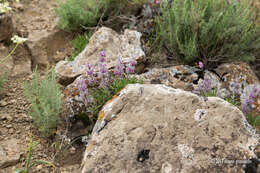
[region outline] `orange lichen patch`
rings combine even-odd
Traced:
[[[100,112],[98,116],[98,119],[99,121],[103,119],[104,117],[104,111],[103,110],[101,111]]]

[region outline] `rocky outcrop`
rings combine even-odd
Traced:
[[[113,68],[116,64],[118,58],[122,56],[123,63],[127,63],[133,58],[139,62],[140,62],[145,54],[142,50],[140,41],[141,33],[131,30],[125,30],[124,35],[120,35],[111,29],[110,28],[102,27],[98,31],[94,33],[85,49],[76,57],[74,61],[61,61],[56,65],[56,69],[59,79],[60,83],[66,84],[70,83],[78,76],[86,72],[86,64],[89,63],[93,65],[96,70],[99,58],[98,53],[105,50],[107,59],[107,68]]]
[[[14,29],[12,19],[10,15],[4,14],[0,14],[0,42],[2,41],[6,41],[11,38],[12,34]]]
[[[61,56],[59,55],[61,50],[68,46],[69,42],[68,41],[68,37],[69,37],[67,33],[60,31],[56,29],[51,29],[53,30],[48,30],[46,31],[42,30],[39,34],[39,32],[29,34],[29,37],[27,42],[26,43],[28,46],[30,50],[32,57],[33,66],[36,67],[36,66],[41,70],[45,70],[45,68],[55,63],[60,60],[65,59],[65,55]]]
[[[190,172],[242,172],[243,163],[248,162],[250,157],[255,157],[254,150],[259,141],[259,137],[248,123],[240,110],[222,99],[215,97],[203,98],[191,93],[179,89],[175,89],[162,85],[136,84],[134,85],[129,85],[120,92],[117,97],[108,102],[103,108],[100,113],[96,124],[91,135],[91,139],[86,149],[82,166],[82,173],[107,172],[123,172],[127,173],[150,172],[161,172],[166,173],[179,172],[183,173]]]
[[[238,78],[240,81],[244,83],[244,85],[254,84],[258,84],[260,83],[259,80],[256,75],[251,68],[247,63],[239,62],[241,63],[226,63],[219,66],[218,67],[216,70],[217,73],[223,78],[222,87],[228,88],[229,83],[233,80]]]

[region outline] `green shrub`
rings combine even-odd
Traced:
[[[254,54],[256,51],[260,49],[260,38],[259,36],[260,32],[259,28],[255,23],[255,11],[248,1],[243,0],[238,3],[237,1],[233,1],[229,2],[225,0],[175,0],[169,5],[161,4],[162,13],[163,14],[156,19],[157,28],[157,32],[161,40],[163,45],[167,47],[169,51],[173,50],[178,53],[180,57],[184,62],[189,63],[200,60],[204,62],[205,66],[212,62],[220,62],[233,59],[238,60],[243,60],[247,61],[255,59]]]
[[[73,30],[77,30],[81,28],[82,27],[88,27],[95,26],[99,20],[100,18],[105,19],[119,15],[126,12],[128,7],[130,6],[134,7],[134,5],[140,5],[145,3],[149,1],[147,0],[129,0],[131,1],[125,0],[104,0],[100,1],[94,0],[66,0],[66,2],[64,3],[60,3],[58,8],[54,10],[56,14],[59,18],[58,25],[61,29],[70,31]]]
[[[45,77],[42,81],[39,80],[39,76],[36,69],[34,72],[33,77],[31,85],[30,86],[27,82],[24,87],[24,92],[25,96],[31,104],[31,108],[29,114],[32,118],[36,126],[43,136],[50,136],[57,125],[59,118],[59,114],[61,110],[62,101],[61,92],[60,92],[58,83],[56,81],[56,75],[54,69],[52,69],[51,72],[46,72]]]
[[[77,55],[83,51],[89,41],[90,38],[93,33],[91,32],[87,33],[89,34],[78,35],[73,41],[72,39],[72,45],[74,49],[74,52],[72,56],[72,57],[68,60],[73,61]]]
[[[58,24],[59,27],[64,30],[77,30],[81,28],[83,26],[95,26],[101,14],[99,10],[99,4],[101,3],[97,3],[96,0],[66,0],[66,2],[62,3],[63,2],[60,3],[58,8],[56,9],[55,10],[56,15],[59,17]]]

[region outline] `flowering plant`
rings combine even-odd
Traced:
[[[132,77],[130,77],[130,74],[134,73],[135,67],[137,63],[134,59],[125,65],[123,62],[122,57],[118,58],[116,65],[113,71],[109,71],[107,68],[106,51],[102,51],[98,53],[99,59],[97,66],[97,72],[95,72],[93,66],[90,64],[86,64],[86,76],[84,77],[82,76],[78,79],[76,87],[78,91],[77,101],[75,103],[81,102],[81,109],[76,109],[71,103],[71,98],[69,104],[73,114],[72,117],[75,115],[84,115],[84,117],[91,115],[94,121],[95,121],[100,110],[105,103],[109,100],[117,93],[128,84],[135,83],[142,83],[142,81]],[[88,119],[89,122],[89,118]]]
[[[16,35],[14,35],[11,39],[13,43],[15,43],[16,44],[12,51],[5,57],[1,60],[0,59],[0,64],[6,60],[6,59],[12,55],[18,46],[28,40],[27,38],[23,38]]]

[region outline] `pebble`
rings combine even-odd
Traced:
[[[0,101],[0,106],[3,107],[9,104],[5,101],[3,100]]]
[[[12,127],[10,130],[9,128],[9,133],[12,134],[14,133],[14,129]]]
[[[13,118],[8,114],[0,114],[0,120],[5,120],[12,121]]]
[[[12,125],[10,124],[5,126],[7,127],[6,128],[10,129],[11,127],[12,129]]]
[[[43,166],[42,165],[38,165],[36,168],[37,171],[42,170]]]

